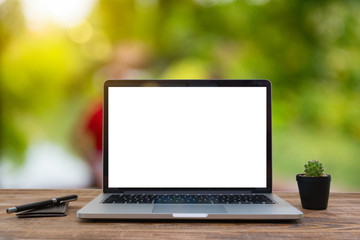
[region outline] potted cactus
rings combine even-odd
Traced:
[[[304,174],[297,174],[296,178],[298,185],[302,206],[305,209],[323,210],[327,208],[330,188],[331,175],[327,174],[324,174],[324,169],[323,164],[316,160],[312,160],[305,164]]]

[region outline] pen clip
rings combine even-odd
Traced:
[[[58,203],[60,204],[68,202],[75,201],[77,200],[77,198],[73,198],[71,199],[63,200]]]

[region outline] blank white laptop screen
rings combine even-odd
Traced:
[[[109,87],[108,100],[108,187],[113,188],[266,188],[266,87]]]

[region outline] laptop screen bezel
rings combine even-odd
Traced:
[[[224,80],[155,80],[150,79],[148,80],[108,80],[104,82],[103,109],[103,192],[106,193],[141,192],[149,192],[154,193],[159,192],[191,193],[229,192],[230,193],[236,192],[267,193],[272,193],[272,108],[271,85],[270,80],[260,79],[248,79],[238,80],[234,79]],[[109,87],[266,87],[266,175],[266,188],[109,188],[108,185],[108,136],[108,97]]]

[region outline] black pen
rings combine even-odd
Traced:
[[[71,195],[62,197],[54,198],[53,198],[49,200],[31,203],[23,205],[10,208],[6,209],[7,214],[8,213],[19,212],[27,210],[39,208],[51,205],[54,205],[63,203],[77,200],[78,196],[76,195]]]

